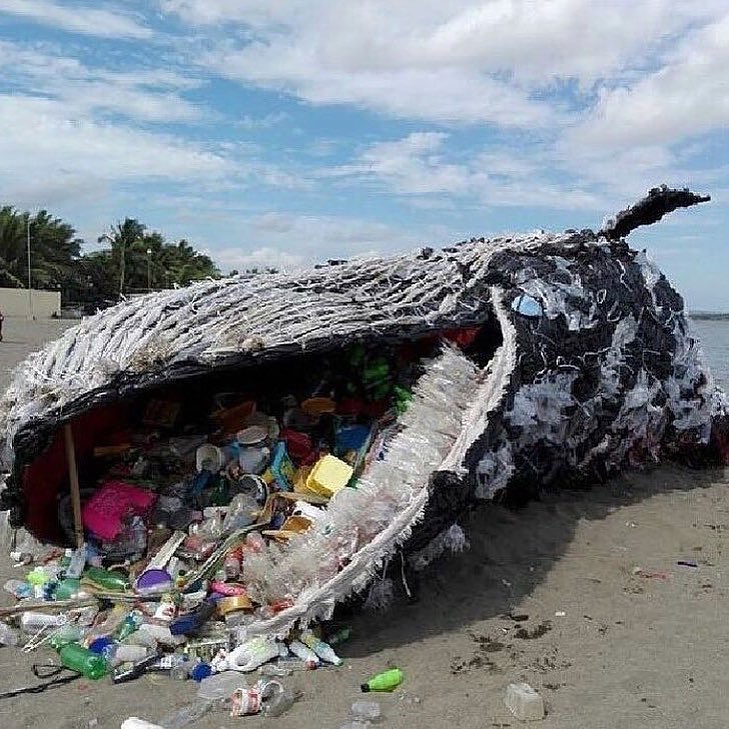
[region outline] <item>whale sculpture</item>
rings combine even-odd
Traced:
[[[262,600],[291,599],[286,609],[249,625],[249,634],[283,635],[294,623],[329,617],[336,603],[363,589],[398,552],[413,566],[423,567],[445,548],[462,546],[457,517],[476,501],[503,498],[528,499],[544,487],[574,486],[606,478],[622,469],[673,457],[712,463],[726,455],[727,403],[723,393],[714,386],[695,339],[690,334],[683,300],[644,253],[630,249],[623,236],[672,210],[708,200],[687,191],[661,187],[595,232],[589,230],[471,239],[441,250],[425,249],[406,255],[337,262],[290,274],[243,275],[155,293],[116,306],[86,319],[22,363],[0,404],[0,452],[7,474],[1,505],[9,514],[9,528],[24,527],[40,539],[58,539],[57,500],[67,487],[62,468],[44,469],[44,460],[58,446],[61,426],[73,422],[79,449],[92,447],[99,412],[114,418],[117,406],[164,387],[192,384],[198,389],[222,371],[248,377],[263,367],[300,368],[313,358],[358,344],[415,342],[442,335],[444,343],[425,359],[410,402],[382,458],[368,465],[355,489],[341,491],[310,530],[251,561],[246,575]]]

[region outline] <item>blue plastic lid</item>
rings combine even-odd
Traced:
[[[91,652],[101,655],[106,647],[115,644],[115,641],[109,637],[99,637],[90,643],[88,647]]]
[[[197,682],[200,682],[204,679],[210,676],[213,672],[212,668],[210,664],[201,662],[196,664],[192,669],[190,674],[192,679]]]

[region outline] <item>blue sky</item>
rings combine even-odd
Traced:
[[[712,194],[713,202],[631,235],[631,245],[647,248],[693,308],[729,310],[729,146],[729,6],[726,1],[628,0],[491,0],[121,0],[89,3],[54,0],[0,0],[0,200],[33,211],[43,207],[73,223],[90,246],[110,224],[131,215],[172,239],[185,237],[212,255],[224,270],[263,264],[291,268],[333,257],[395,252],[424,244],[439,246],[467,237],[535,229],[598,228],[604,219],[661,182]]]

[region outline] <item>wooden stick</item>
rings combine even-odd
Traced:
[[[80,548],[84,545],[84,532],[82,520],[80,492],[75,452],[74,440],[71,425],[67,423],[64,427],[65,445],[69,476],[71,498],[73,510],[74,528],[76,539],[77,547]]]

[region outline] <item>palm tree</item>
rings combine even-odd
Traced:
[[[119,295],[123,294],[125,279],[127,251],[131,250],[135,245],[144,240],[146,227],[137,220],[126,217],[123,223],[119,222],[115,226],[111,226],[110,231],[97,238],[99,243],[109,243],[111,247],[111,259],[113,263],[118,264],[119,278]]]
[[[28,282],[28,264],[27,237],[29,224],[32,238],[32,268],[31,273],[32,283],[38,288],[60,288],[72,277],[80,254],[81,241],[75,237],[75,231],[73,227],[43,210],[32,216],[27,212],[21,213],[11,206],[0,207],[0,285],[12,287],[25,287]]]
[[[0,285],[7,287],[24,287],[23,276],[27,282],[26,237],[27,225],[27,214],[22,215],[11,206],[0,207]]]

